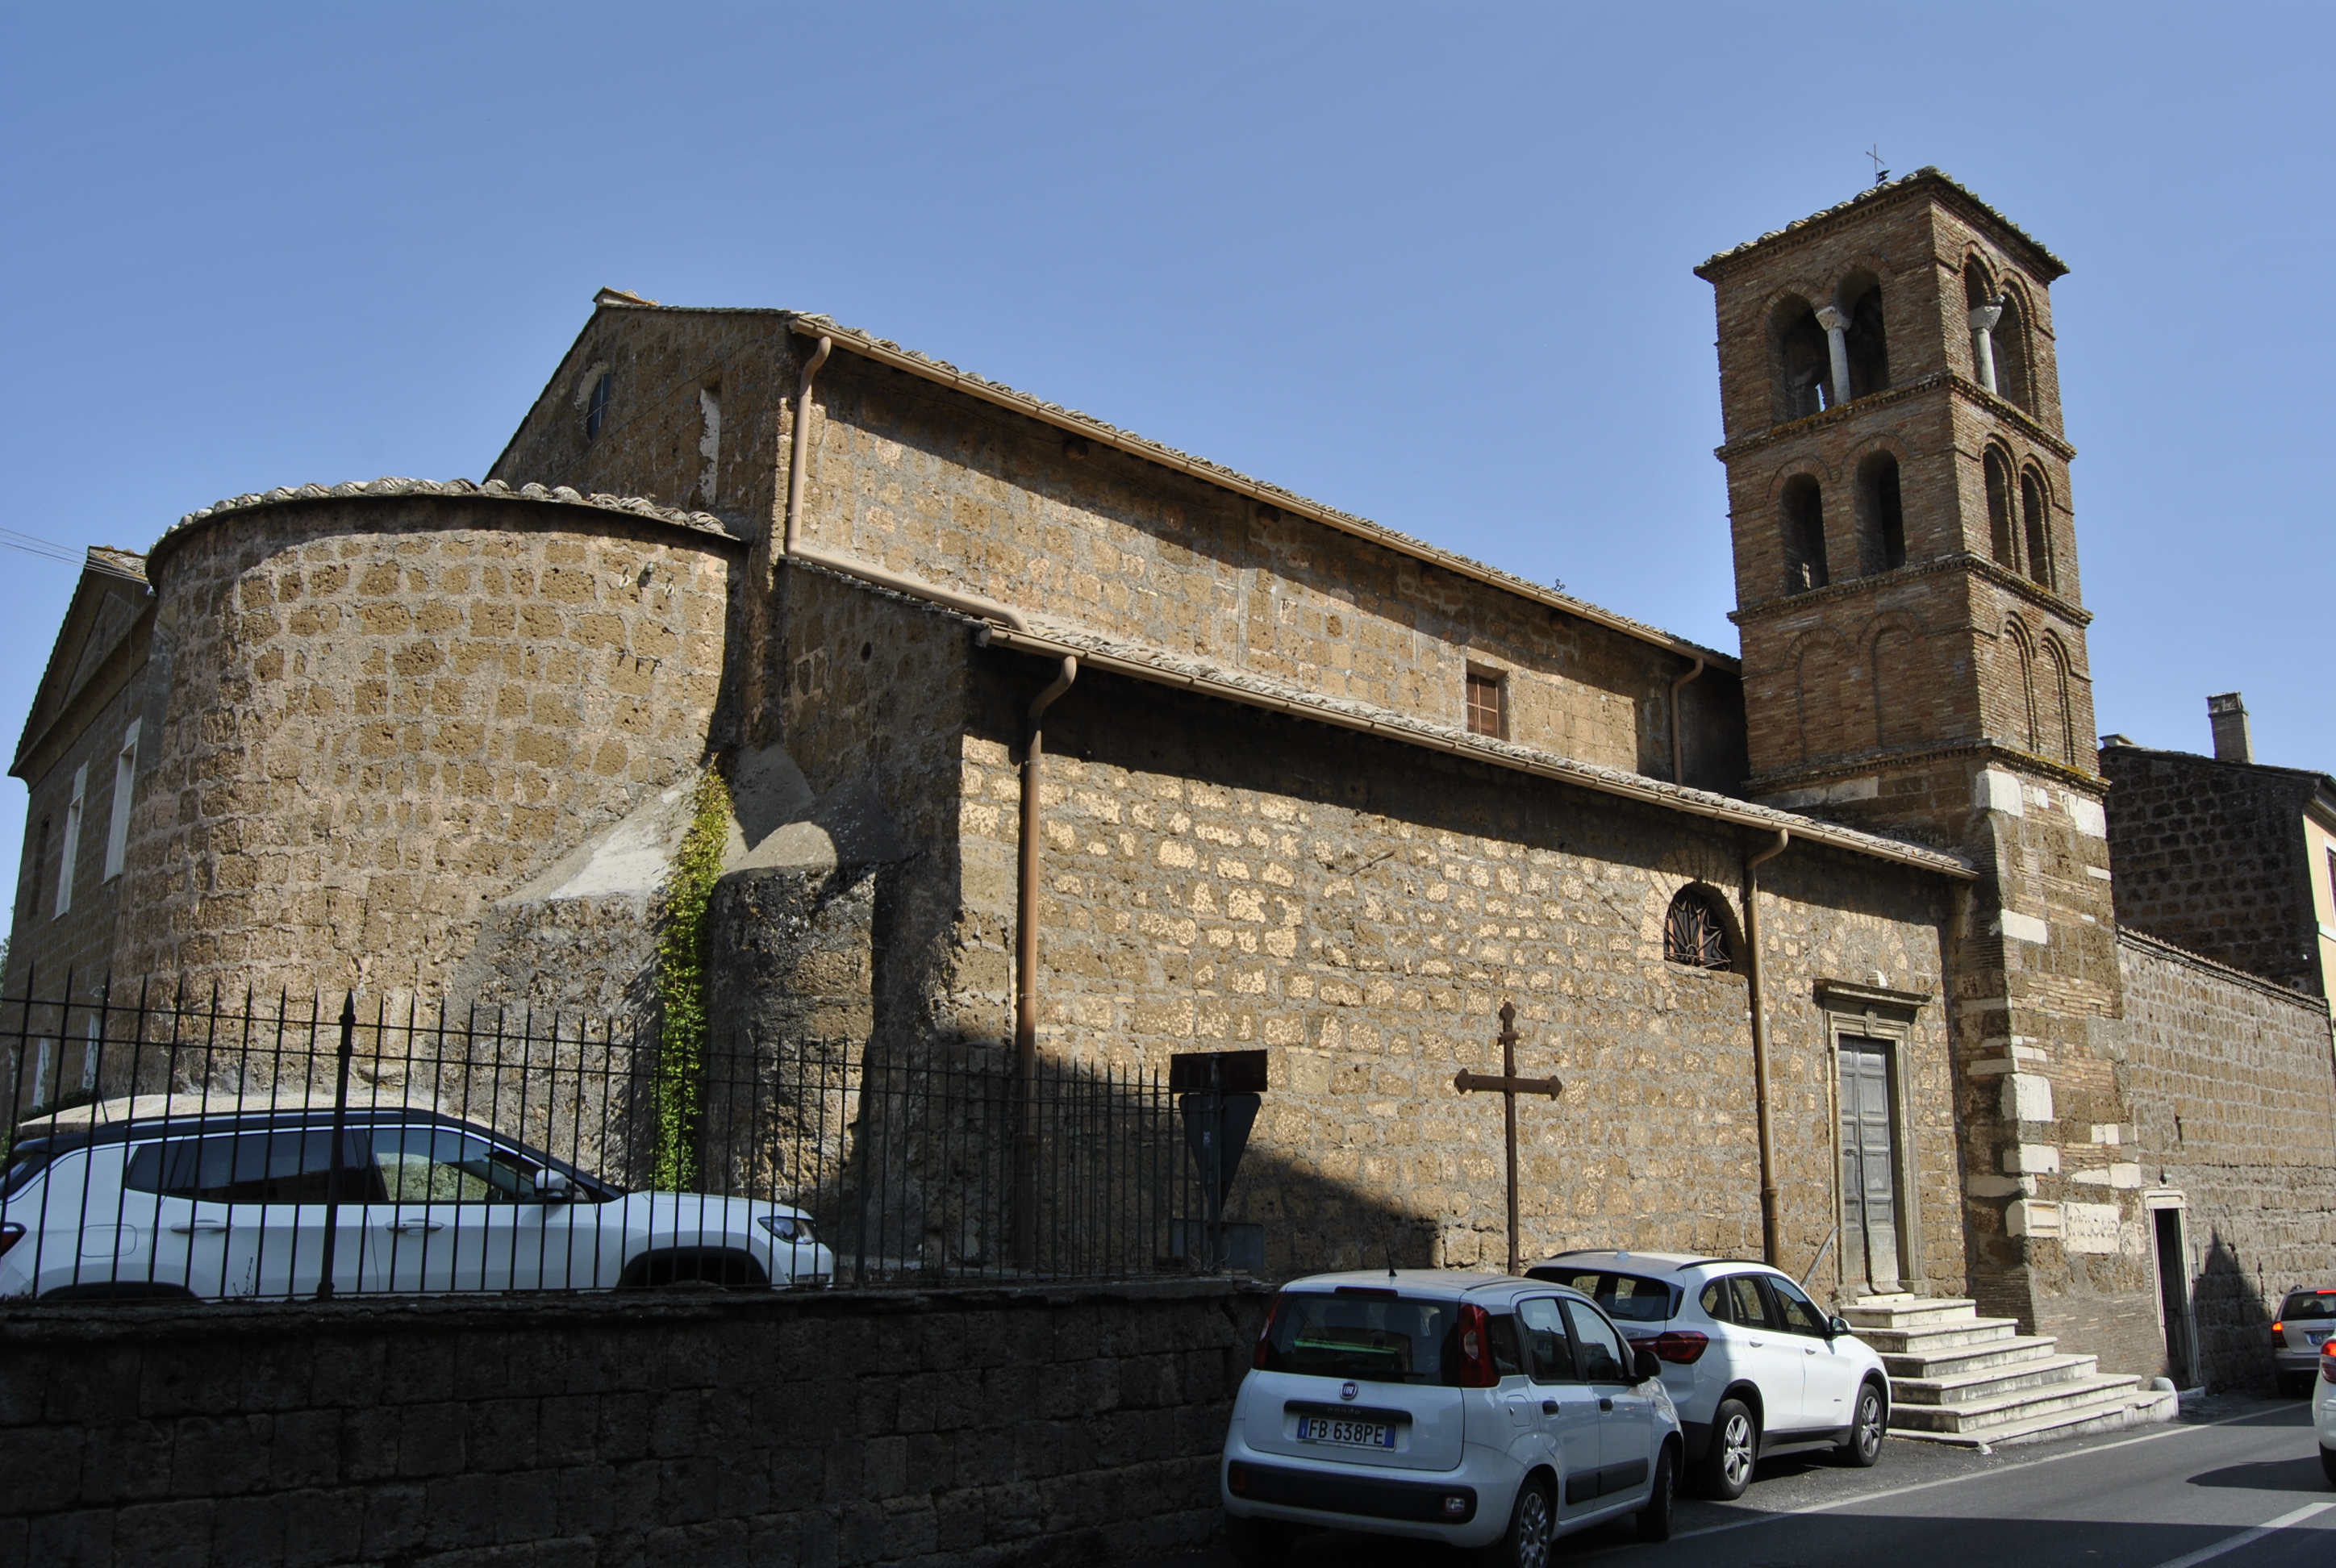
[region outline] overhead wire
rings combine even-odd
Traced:
[[[83,550],[24,533],[15,530],[0,527],[0,546],[73,565],[81,565],[86,558]]]

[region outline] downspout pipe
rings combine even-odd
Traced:
[[[1757,868],[1784,852],[1790,843],[1790,829],[1779,828],[1775,844],[1748,857],[1745,863],[1744,914],[1750,1018],[1753,1047],[1759,1169],[1759,1187],[1764,1261],[1776,1268],[1782,1254],[1778,1188],[1776,1181],[1760,932]]]
[[[1670,683],[1669,702],[1672,763],[1675,784],[1685,785],[1681,717],[1679,705],[1683,687],[1698,677],[1707,667],[1707,659],[1697,656],[1691,668]]]
[[[1037,695],[1027,709],[1020,784],[1016,969],[1015,1065],[1018,1109],[1017,1139],[1019,1197],[1017,1206],[1016,1245],[1018,1262],[1026,1269],[1036,1266],[1037,1173],[1037,1037],[1038,1005],[1038,909],[1041,876],[1041,791],[1043,774],[1043,716],[1049,706],[1067,691],[1078,675],[1078,659],[1066,655],[1055,679]]]

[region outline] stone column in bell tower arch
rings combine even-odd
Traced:
[[[1974,379],[1989,393],[1998,393],[1992,335],[2004,311],[2003,298],[2000,296],[1986,304],[1969,309],[1968,317],[1974,366]]]
[[[1849,401],[1852,394],[1845,335],[1849,324],[1847,317],[1836,307],[1825,306],[1814,312],[1818,322],[1827,336],[1834,404],[1837,406]]]

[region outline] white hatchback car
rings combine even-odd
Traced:
[[[827,1285],[834,1262],[801,1211],[775,1203],[684,1193],[627,1193],[564,1162],[478,1126],[426,1109],[348,1109],[337,1153],[330,1107],[299,1106],[129,1118],[127,1102],[111,1102],[76,1118],[71,1112],[21,1128],[0,1181],[0,1296],[22,1300],[312,1297],[324,1281],[329,1232],[333,1293],[423,1293],[703,1283],[741,1286]]]
[[[1541,1568],[1555,1536],[1632,1514],[1647,1539],[1668,1538],[1681,1453],[1678,1419],[1652,1357],[1636,1354],[1591,1301],[1572,1290],[1502,1275],[1418,1270],[1318,1275],[1290,1283],[1276,1299],[1235,1403],[1221,1465],[1221,1491],[1233,1556],[1247,1568],[1279,1561],[1291,1526],[1319,1526],[1492,1549],[1496,1563]]]
[[[1839,1319],[1826,1317],[1784,1272],[1757,1262],[1648,1252],[1585,1251],[1564,1253],[1527,1270],[1528,1277],[1566,1285],[1597,1300],[1635,1345],[1651,1350],[1661,1362],[1663,1381],[1679,1411],[1685,1443],[1687,1477],[1707,1495],[1725,1499],[1742,1495],[1759,1457],[1796,1448],[1828,1446],[1847,1465],[1868,1467],[1878,1461],[1888,1421],[1890,1381],[1882,1359]]]

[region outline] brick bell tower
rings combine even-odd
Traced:
[[[2042,246],[1942,172],[1927,168],[1712,258],[1696,270],[1716,288],[1725,442],[1751,766],[1748,794],[1771,803],[1956,851],[1982,873],[1950,931],[1948,1008],[1963,1159],[1966,1271],[1980,1307],[2100,1356],[2107,1370],[2156,1372],[2161,1356],[2135,1153],[2111,1064],[2090,1046],[2088,1022],[2122,1008],[2078,557],[2048,287],[2068,269]]]

